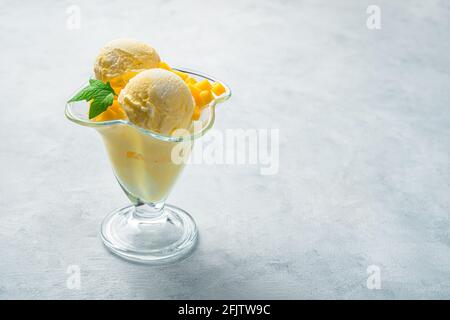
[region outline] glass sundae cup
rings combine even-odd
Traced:
[[[192,149],[194,141],[204,135],[214,125],[216,105],[225,101],[232,95],[228,86],[221,82],[227,91],[203,109],[199,120],[194,121],[189,130],[183,130],[172,136],[162,135],[139,127],[127,120],[117,120],[97,122],[88,119],[89,104],[85,102],[71,102],[66,105],[65,113],[68,119],[80,125],[96,129],[102,137],[117,180],[132,204],[109,213],[104,219],[101,225],[101,236],[106,247],[114,253],[126,259],[138,262],[155,264],[177,260],[187,256],[195,246],[198,234],[195,222],[187,212],[175,206],[166,204],[165,201],[183,169]],[[215,82],[219,80],[201,73],[185,69],[177,69],[200,81],[204,79]]]

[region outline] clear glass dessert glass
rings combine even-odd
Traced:
[[[192,150],[194,141],[202,136],[213,126],[215,119],[215,107],[226,100],[231,96],[230,88],[221,81],[227,91],[203,109],[199,121],[194,121],[190,129],[171,136],[162,135],[155,132],[138,127],[127,120],[118,120],[95,122],[88,119],[89,104],[85,102],[71,102],[66,105],[65,113],[68,119],[77,124],[96,129],[102,137],[117,180],[132,204],[110,212],[104,219],[101,226],[101,236],[104,243],[109,250],[125,259],[143,263],[155,264],[173,261],[183,258],[191,253],[197,241],[198,233],[194,220],[187,212],[175,206],[164,203],[182,170]],[[198,80],[207,79],[214,82],[218,80],[204,74],[186,69],[177,69]]]

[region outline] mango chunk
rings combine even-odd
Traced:
[[[124,81],[127,82],[132,78],[138,74],[138,72],[133,72],[131,71],[126,73],[121,76]]]
[[[113,105],[108,108],[110,109],[115,113],[116,119],[126,119],[127,117],[126,113],[125,112],[122,107],[120,107],[117,103],[117,106],[116,107],[114,103]]]
[[[91,119],[91,121],[98,122],[106,121],[104,119],[104,112],[99,115]]]
[[[199,119],[201,114],[201,110],[200,107],[196,106],[195,105],[194,111],[192,117],[193,120],[197,120]]]
[[[115,85],[111,84],[111,86],[113,89],[115,93],[115,94],[119,95],[121,91],[124,87],[125,86],[119,85]]]
[[[116,116],[116,115],[113,111],[108,108],[108,109],[104,111],[104,112],[92,119],[93,121],[98,122],[108,121],[115,120]]]
[[[188,84],[188,86],[195,101],[197,105],[201,103],[200,94],[201,92],[202,91],[195,86],[196,85]]]
[[[92,121],[98,122],[107,121],[117,120],[122,119],[126,119],[127,117],[125,112],[118,102],[117,100],[114,100],[113,104],[106,109],[104,112],[92,119]]]
[[[126,153],[126,157],[131,158],[138,160],[144,160],[144,158],[142,154],[132,151],[127,151]]]
[[[173,71],[171,67],[165,62],[160,61],[158,66],[159,68],[164,69],[169,71]]]
[[[211,91],[207,90],[204,90],[200,92],[200,106],[202,107],[208,104],[213,100],[214,100],[214,96],[212,95]]]
[[[205,79],[201,81],[196,84],[196,87],[200,89],[201,90],[211,90],[212,87],[208,80]]]
[[[110,84],[116,94],[118,95],[123,88],[124,88],[131,78],[132,78],[138,73],[136,72],[128,72],[121,75],[110,80]]]
[[[212,90],[215,95],[218,96],[222,95],[226,90],[224,86],[219,82],[215,82],[212,86]]]
[[[185,79],[186,84],[190,85],[189,84],[195,85],[197,82],[197,80],[191,77],[189,77]]]

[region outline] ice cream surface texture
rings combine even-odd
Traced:
[[[118,77],[124,76],[129,78],[130,74],[134,74],[147,69],[156,68],[160,62],[160,58],[156,50],[146,43],[131,39],[118,39],[110,42],[103,47],[96,59],[94,66],[95,77],[103,82],[110,81]]]
[[[186,129],[190,126],[192,116],[194,109],[194,100],[188,87],[184,81],[177,75],[167,70],[155,68],[143,71],[130,80],[120,94],[118,100],[120,104],[124,109],[130,121],[140,127],[165,135],[171,135],[175,129]]]

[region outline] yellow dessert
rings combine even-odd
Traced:
[[[192,120],[198,120],[200,116],[201,109],[208,105],[210,102],[214,100],[215,96],[218,97],[225,93],[226,91],[225,87],[219,82],[215,82],[212,84],[206,79],[198,82],[195,78],[189,77],[186,73],[173,69],[165,62],[160,61],[158,67],[172,72],[179,76],[188,86],[194,99],[196,107],[192,116]]]
[[[160,58],[156,50],[144,42],[131,39],[117,39],[109,43],[102,48],[94,64],[94,72],[97,79],[106,82],[130,72],[137,73],[144,70],[158,67],[160,60]]]
[[[178,128],[188,129],[193,121],[200,119],[203,108],[207,107],[216,97],[225,93],[225,87],[217,82],[212,84],[207,80],[198,81],[184,72],[172,69],[166,62],[161,61],[156,51],[147,44],[133,40],[120,39],[110,42],[101,51],[95,62],[94,71],[96,78],[104,82],[109,82],[116,95],[112,104],[103,112],[91,120],[97,122],[126,119],[138,126],[165,135],[170,135]],[[157,202],[165,199],[184,165],[172,162],[171,154],[175,143],[160,140],[125,124],[118,124],[111,127],[100,128],[114,171],[122,187],[133,197],[150,202]]]
[[[217,97],[225,93],[225,87],[219,82],[215,82],[212,84],[206,79],[198,82],[193,78],[188,76],[186,73],[172,69],[166,62],[160,61],[157,66],[157,68],[163,69],[171,72],[175,74],[183,80],[189,89],[195,103],[195,107],[192,113],[191,120],[197,120],[200,118],[201,110]],[[114,107],[112,106],[102,114],[93,119],[93,121],[107,121],[127,118],[127,116],[121,105],[115,102]],[[129,71],[110,80],[111,85],[115,92],[119,95],[123,89],[132,78],[136,76],[139,72]]]
[[[219,82],[216,82],[212,84],[207,80],[205,79],[199,82],[185,73],[177,70],[172,69],[166,62],[160,61],[158,64],[158,68],[164,69],[173,73],[180,77],[187,85],[195,102],[195,106],[194,110],[192,114],[192,120],[197,120],[200,118],[201,110],[217,97],[225,93],[226,91],[225,87]],[[112,88],[115,88],[114,84]]]
[[[146,44],[133,40],[117,40],[109,43],[101,51],[94,65],[95,78],[91,79],[67,101],[65,113],[67,118],[77,124],[97,129],[102,138],[112,167],[118,182],[132,204],[113,211],[104,218],[101,228],[101,237],[106,247],[123,258],[142,263],[158,264],[177,260],[191,252],[197,240],[198,233],[194,220],[183,210],[172,205],[166,205],[165,201],[189,158],[194,142],[213,127],[215,119],[215,105],[228,99],[232,92],[227,88],[223,90],[207,76],[186,70],[173,69],[159,58],[155,50]]]
[[[142,132],[126,124],[119,124],[97,129],[101,134],[115,174],[120,183],[130,197],[130,199],[137,198],[147,202],[158,202],[166,199],[177,178],[184,167],[184,163],[178,164],[172,161],[172,151],[176,143],[164,141]],[[185,153],[189,153],[191,149],[185,149]]]
[[[104,141],[116,177],[131,199],[137,198],[147,202],[156,202],[164,200],[167,196],[184,166],[184,163],[177,163],[172,160],[172,151],[176,143],[163,141],[125,124],[119,124],[112,127],[99,128]],[[169,135],[174,129],[185,128],[190,125],[194,106],[194,101],[186,84],[175,74],[166,70],[157,68],[143,71],[130,80],[120,94],[118,99],[104,112],[93,120],[100,121],[112,120],[121,117],[128,117],[130,121],[141,127],[156,132]],[[190,152],[190,147],[184,150],[185,154]]]
[[[121,92],[118,99],[120,104],[124,109],[130,121],[143,128],[166,135],[171,135],[176,129],[186,129],[190,126],[192,116],[194,109],[194,101],[188,87],[182,80],[182,79],[173,73],[163,69],[157,68],[147,70],[140,73],[129,81],[125,88]]]

